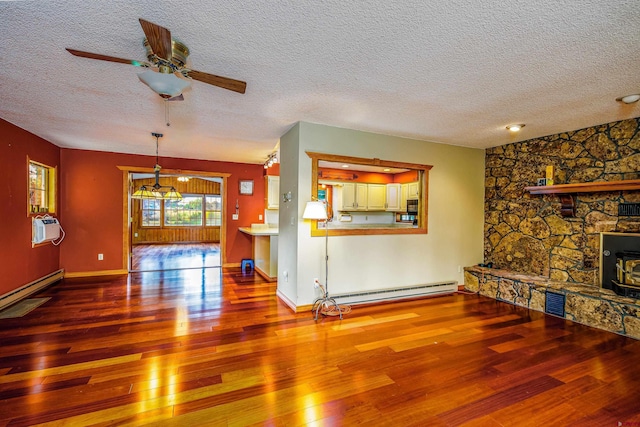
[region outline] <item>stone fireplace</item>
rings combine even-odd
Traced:
[[[496,268],[526,274],[541,276],[560,282],[587,284],[600,287],[600,233],[640,233],[640,218],[633,209],[619,208],[640,203],[640,190],[577,192],[572,195],[574,215],[564,216],[562,194],[533,194],[525,188],[536,185],[538,179],[544,177],[548,166],[553,167],[554,184],[578,184],[633,180],[640,180],[640,118],[636,118],[486,149],[485,166],[485,209],[484,264],[492,263]]]
[[[603,288],[612,290],[619,295],[636,299],[640,299],[640,234],[630,233],[601,233],[601,252],[600,263],[601,285]]]
[[[640,236],[640,118],[635,118],[486,149],[485,166],[485,205],[484,264],[494,268],[475,266],[465,268],[465,289],[488,297],[556,315],[547,308],[547,300],[561,301],[563,317],[573,321],[640,339],[640,244],[626,243],[629,236]],[[531,189],[552,168],[553,192],[537,192]],[[625,241],[623,250],[602,248],[601,238],[608,244],[611,236],[620,236]],[[560,187],[570,187],[569,195],[556,190]],[[612,184],[632,181],[632,185]],[[606,249],[611,255],[602,254]]]

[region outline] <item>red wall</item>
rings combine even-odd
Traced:
[[[125,269],[123,262],[123,243],[122,204],[123,172],[116,166],[135,166],[152,168],[156,157],[69,149],[60,149],[60,171],[61,221],[67,235],[60,248],[60,265],[67,272],[87,272]],[[227,264],[240,263],[241,259],[251,257],[251,238],[237,229],[261,221],[257,218],[264,213],[264,169],[262,165],[160,157],[159,162],[163,168],[211,172],[230,173],[227,189],[226,245]],[[240,196],[238,179],[254,179],[254,196]],[[239,221],[232,220],[237,199],[240,206]],[[98,261],[97,253],[104,253],[104,261]]]
[[[0,295],[3,295],[28,283],[47,275],[59,269],[59,259],[60,247],[49,244],[31,248],[31,219],[27,214],[27,155],[32,160],[58,168],[58,178],[60,178],[60,149],[52,144],[0,118],[0,267]],[[58,210],[63,201],[58,196]]]

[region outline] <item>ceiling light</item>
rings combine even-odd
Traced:
[[[156,165],[154,166],[155,180],[155,184],[152,186],[143,185],[130,196],[134,199],[153,199],[176,200],[182,200],[182,196],[173,186],[163,186],[159,184],[159,175],[161,168],[158,161],[158,144],[159,138],[163,136],[163,134],[157,133],[151,133],[156,139]],[[165,188],[170,189],[165,192],[161,190]]]
[[[264,169],[268,169],[269,167],[273,166],[273,164],[279,163],[278,157],[277,156],[277,152],[274,152],[270,154],[264,164]]]
[[[640,94],[633,94],[629,95],[617,98],[616,101],[620,101],[626,104],[631,104],[636,102],[640,100]]]
[[[513,124],[506,126],[506,130],[507,129],[512,132],[517,132],[521,130],[525,125],[526,124]]]
[[[158,72],[150,70],[138,74],[139,79],[162,97],[165,98],[169,98],[177,96],[181,94],[183,90],[190,86],[190,82],[179,78],[169,70],[171,69],[167,67],[169,72],[163,72],[162,70]]]
[[[344,164],[343,163],[342,168],[348,168],[351,167],[347,164]]]
[[[187,182],[191,179],[189,177],[185,176],[181,176],[177,177],[177,179],[179,182]]]

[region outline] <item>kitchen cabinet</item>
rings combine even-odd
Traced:
[[[274,176],[267,175],[265,178],[265,199],[266,209],[279,209],[279,176]]]
[[[344,183],[342,187],[342,197],[341,210],[346,211],[363,211],[367,210],[368,190],[367,184],[359,183]]]
[[[402,189],[401,184],[397,183],[386,184],[386,200],[385,207],[387,211],[401,211],[401,197]],[[405,200],[405,211],[406,209],[406,198]]]
[[[406,212],[407,208],[408,185],[409,184],[401,184],[400,205],[400,211],[402,212]]]
[[[409,185],[407,186],[408,190],[407,199],[419,199],[420,195],[419,186],[419,182],[412,182],[407,184]]]
[[[367,210],[372,211],[380,211],[385,210],[386,204],[386,184],[367,184]]]
[[[400,211],[405,212],[407,209],[407,205],[406,201],[411,200],[420,199],[419,191],[420,187],[418,182],[412,182],[410,183],[405,183],[401,184],[401,192]]]

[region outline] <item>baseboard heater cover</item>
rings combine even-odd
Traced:
[[[60,280],[64,277],[64,268],[42,277],[8,293],[0,296],[0,309],[10,305]]]
[[[338,303],[345,304],[362,304],[376,302],[396,300],[420,297],[424,296],[441,294],[454,293],[457,289],[458,282],[454,281],[444,282],[412,286],[408,287],[366,291],[338,295],[330,294]]]

